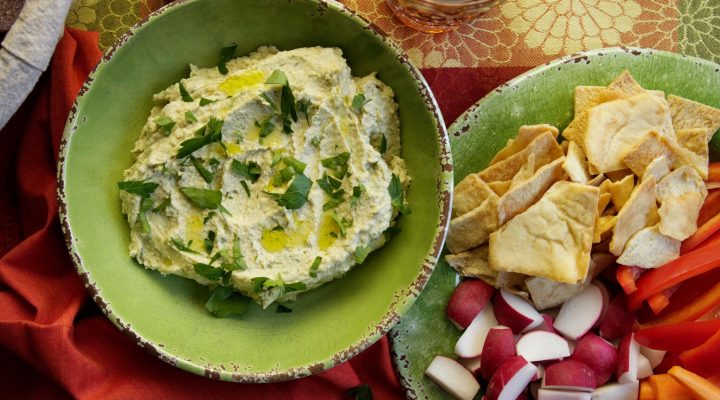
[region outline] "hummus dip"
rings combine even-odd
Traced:
[[[155,105],[132,151],[137,161],[124,173],[124,182],[119,183],[122,209],[131,227],[129,253],[147,268],[185,277],[213,287],[230,287],[267,307],[271,302],[292,300],[296,295],[341,276],[386,242],[386,234],[399,212],[407,212],[403,196],[409,181],[400,152],[399,121],[393,91],[374,76],[354,77],[340,49],[315,47],[283,51],[263,46],[250,55],[221,63],[217,68],[191,68],[190,76],[154,95]]]

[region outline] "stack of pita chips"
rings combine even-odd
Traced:
[[[604,268],[615,263],[646,268],[656,268],[678,257],[681,242],[697,230],[696,221],[708,191],[703,180],[707,178],[709,161],[708,142],[720,127],[720,110],[683,98],[643,89],[626,70],[608,86],[578,86],[575,90],[575,117],[563,132],[564,141],[558,145],[558,129],[549,125],[523,126],[483,171],[468,176],[456,186],[453,213],[447,240],[449,264],[465,276],[475,277],[531,298],[539,310],[557,306],[581,290]]]

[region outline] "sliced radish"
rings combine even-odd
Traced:
[[[618,339],[626,335],[632,331],[632,327],[635,321],[635,316],[625,306],[624,296],[616,296],[610,303],[606,313],[600,324],[599,331],[600,336],[608,340],[613,340]]]
[[[446,309],[446,316],[460,329],[466,329],[474,319],[486,305],[494,293],[495,289],[484,281],[479,279],[466,279],[456,287],[451,296]]]
[[[553,390],[541,388],[538,391],[538,395],[537,400],[591,400],[591,393],[587,392],[567,391]]]
[[[516,356],[505,362],[493,375],[488,385],[485,396],[487,400],[514,400],[524,393],[527,386],[535,375],[537,371],[536,367],[521,356]]]
[[[503,289],[495,293],[494,306],[496,310],[496,314],[499,323],[512,329],[513,333],[517,334],[534,328],[540,325],[543,321],[542,317],[531,304],[520,297]]]
[[[534,331],[521,336],[516,345],[516,351],[518,355],[522,356],[527,360],[531,362],[550,360],[555,360],[570,356],[570,352],[568,343],[565,339],[558,335],[553,333],[542,331]]]
[[[478,377],[480,373],[481,361],[481,357],[477,357],[469,358],[459,358],[458,361],[462,365],[475,376]]]
[[[665,356],[667,352],[662,350],[657,350],[642,346],[640,346],[640,353],[647,358],[653,370],[661,363]]]
[[[592,400],[635,400],[638,398],[639,388],[639,381],[622,384],[618,383],[607,384],[596,389],[592,392]]]
[[[557,333],[558,332],[554,329],[553,322],[553,317],[547,314],[541,314],[541,316],[543,320],[540,325],[530,330],[531,331],[544,331],[553,333]]]
[[[646,357],[639,353],[637,364],[637,379],[643,379],[653,375],[653,370],[649,361]]]
[[[466,368],[456,361],[444,356],[436,356],[426,370],[425,374],[442,388],[457,398],[463,400],[472,400],[479,390],[481,386],[471,373]]]
[[[476,317],[461,336],[455,346],[455,353],[459,356],[465,358],[472,358],[480,355],[488,332],[491,328],[498,325],[494,315],[492,304],[488,303]]]
[[[609,307],[610,299],[610,295],[608,290],[606,286],[601,282],[596,280],[592,283],[600,289],[602,295],[603,301],[603,307],[599,319],[595,322],[594,328],[599,327],[600,323],[604,318],[605,314],[606,314]]]
[[[592,333],[588,333],[578,341],[570,359],[581,362],[591,368],[595,374],[596,382],[596,387],[605,383],[615,374],[617,367],[617,350],[612,344]]]
[[[510,328],[503,326],[498,326],[490,329],[487,335],[481,354],[481,367],[480,369],[481,375],[485,380],[489,380],[497,369],[506,361],[516,355],[515,338]]]
[[[595,375],[591,368],[583,363],[573,360],[565,360],[546,366],[542,384],[543,388],[558,390],[580,391],[591,392],[596,386],[596,380]]]
[[[533,382],[536,381],[541,381],[544,376],[545,371],[545,367],[541,364],[537,364],[536,367],[537,367],[537,371],[535,377],[533,378]]]
[[[603,298],[601,290],[595,285],[591,284],[586,288],[562,305],[559,313],[554,322],[554,328],[566,337],[570,339],[576,339],[582,336],[590,330],[598,320],[603,308]]]
[[[624,336],[618,345],[618,354],[617,377],[619,383],[630,383],[638,380],[637,372],[638,368],[639,346],[633,337],[633,334]]]

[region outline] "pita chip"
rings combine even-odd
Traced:
[[[458,217],[478,207],[489,197],[498,197],[496,193],[476,174],[472,174],[467,176],[455,187],[453,205],[453,217]]]
[[[614,81],[609,84],[607,88],[611,90],[615,90],[620,92],[626,95],[626,97],[629,97],[641,94],[646,93],[646,90],[640,86],[637,82],[632,76],[628,70],[624,70]]]
[[[622,208],[630,197],[634,187],[634,175],[630,174],[632,175],[628,175],[620,181],[611,183],[609,189],[612,196],[613,205],[614,204],[618,210],[622,209]]]
[[[627,176],[629,175],[633,175],[633,172],[629,169],[625,169],[621,170],[613,171],[605,173],[606,177],[613,182],[621,181],[623,179]]]
[[[498,196],[502,196],[503,195],[508,191],[510,187],[512,182],[510,180],[506,181],[497,181],[488,183],[488,185]]]
[[[603,193],[599,195],[598,208],[598,215],[602,215],[602,214],[609,203],[611,199],[611,194],[609,193]]]
[[[612,231],[615,225],[617,218],[615,215],[604,215],[597,218],[593,234],[593,243],[599,243],[604,241],[612,235]]]
[[[475,277],[479,278],[484,277],[488,277],[493,279],[497,276],[497,272],[489,267],[488,258],[488,246],[486,245],[471,250],[454,255],[455,254],[449,254],[445,257],[448,264],[458,272],[461,276],[470,277]]]
[[[702,168],[709,163],[709,146],[706,140],[707,134],[707,130],[703,128],[696,129],[683,129],[676,131],[678,142],[678,144],[690,152],[698,156],[690,158],[694,163],[698,163],[698,166],[694,166],[696,170]]]
[[[499,199],[498,206],[498,224],[502,225],[515,216],[525,210],[540,199],[545,192],[561,177],[564,156],[536,170],[538,171],[530,178],[518,183],[514,183],[506,193]]]
[[[594,88],[587,91],[594,91],[594,97],[589,97],[585,99],[581,99],[581,107],[580,111],[576,108],[574,118],[567,127],[563,130],[562,135],[565,139],[576,141],[581,149],[585,150],[582,140],[585,131],[587,127],[588,119],[588,114],[590,110],[598,105],[615,100],[621,99],[627,96],[619,91],[604,88],[595,92]]]
[[[531,299],[537,310],[544,310],[558,306],[562,304],[570,299],[587,286],[585,283],[563,283],[541,277],[531,277],[524,281],[530,295]]]
[[[675,159],[675,155],[672,151],[665,143],[657,132],[651,131],[643,140],[635,144],[635,146],[626,153],[622,161],[632,172],[639,176],[643,174],[649,164],[659,157],[664,157],[673,163]]]
[[[655,179],[656,182],[659,182],[663,177],[669,173],[669,165],[668,158],[664,156],[660,156],[655,159],[647,166],[645,170],[641,176],[641,179],[644,180],[651,177]]]
[[[621,265],[636,266],[644,268],[656,268],[665,264],[679,257],[680,253],[680,241],[664,235],[661,233],[658,225],[644,228],[633,235],[627,243],[623,252],[616,261]]]
[[[479,176],[486,182],[504,181],[511,180],[515,175],[525,164],[530,155],[534,153],[535,159],[535,169],[563,156],[563,152],[552,132],[547,131],[541,134],[533,140],[524,148],[520,151],[490,166],[483,171],[479,172]]]
[[[656,184],[654,179],[647,179],[639,185],[635,187],[630,197],[618,213],[609,249],[611,253],[617,256],[621,255],[627,242],[635,233],[649,225],[654,225],[658,220],[657,208],[656,204],[655,195]]]
[[[587,182],[588,185],[593,186],[599,187],[606,179],[606,178],[603,174],[599,174],[591,179],[591,180]]]
[[[530,154],[525,164],[521,168],[513,177],[511,181],[509,189],[511,189],[521,183],[525,181],[533,176],[535,172],[535,154]]]
[[[676,130],[696,128],[701,128],[706,129],[707,136],[706,140],[709,142],[714,134],[720,127],[720,109],[712,107],[687,99],[677,96],[669,95],[667,100],[669,105],[673,125]]]
[[[666,175],[658,184],[656,191],[656,198],[661,205],[659,211],[660,220],[659,230],[662,234],[678,240],[684,240],[696,232],[697,228],[696,222],[703,203],[707,195],[707,191],[704,183],[694,169],[688,166],[684,166]]]
[[[568,148],[566,157],[562,167],[572,181],[582,183],[586,183],[590,181],[591,177],[588,171],[588,164],[584,153],[574,141],[566,141],[562,143],[568,143]]]
[[[509,157],[521,151],[531,142],[543,133],[550,131],[553,136],[557,139],[559,132],[557,128],[547,124],[541,124],[537,125],[525,125],[520,128],[517,136],[513,139],[508,140],[507,145],[496,154],[489,164],[492,165]]]
[[[497,211],[497,200],[493,198],[489,198],[484,201],[482,205],[463,215],[452,219],[450,222],[446,243],[449,250],[453,253],[457,254],[479,246],[483,244],[487,241],[489,236],[498,226]]]
[[[588,209],[596,209],[599,195],[599,188],[573,182],[561,181],[554,184],[539,201],[522,213],[516,216],[498,230],[490,235],[489,258],[491,268],[501,271],[514,272],[543,277],[566,283],[577,283],[585,278],[588,270],[595,219],[595,213],[587,213]]]

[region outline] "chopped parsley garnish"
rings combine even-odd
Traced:
[[[366,190],[364,186],[362,185],[358,185],[360,186],[354,186],[353,189],[353,193],[351,199],[351,207],[354,207],[360,199],[360,198],[362,194]]]
[[[277,164],[281,162],[283,157],[282,154],[283,152],[280,150],[275,150],[277,151],[273,151],[273,158],[271,163],[271,167],[275,167]]]
[[[187,123],[193,123],[198,122],[197,118],[196,118],[192,112],[193,111],[186,111],[185,114],[185,118]]]
[[[283,231],[286,229],[280,225],[276,225],[276,226],[272,228],[272,231]]]
[[[187,242],[189,243],[185,244],[180,239],[176,238],[171,238],[170,241],[176,248],[180,251],[196,254],[200,254],[198,252],[194,250],[190,247],[192,244],[192,240],[191,240]]]
[[[279,187],[283,185],[293,179],[293,178],[297,173],[293,167],[289,166],[278,171],[273,177],[273,182],[272,182],[274,186]]]
[[[213,190],[189,187],[181,187],[179,189],[192,203],[201,208],[206,209],[215,209],[219,207],[222,199],[222,193],[218,190]]]
[[[184,102],[193,102],[194,100],[185,87],[182,82],[179,82],[178,84],[181,97]]]
[[[293,310],[281,304],[278,304],[276,309],[276,313],[289,313]]]
[[[318,137],[313,137],[311,140],[311,144],[315,147],[319,147],[321,142],[321,139]]]
[[[303,173],[306,167],[305,163],[292,157],[288,156],[289,157],[283,157],[283,162],[288,166],[293,167],[295,171],[299,173]]]
[[[279,115],[283,123],[283,132],[288,134],[292,133],[291,123],[298,121],[297,111],[295,99],[289,84],[287,77],[283,71],[275,70],[265,82],[267,84],[281,85]],[[272,108],[277,112],[277,105],[266,95],[262,97],[270,103]]]
[[[342,188],[332,194],[327,202],[323,203],[323,211],[327,211],[335,208],[341,204],[345,201],[344,196],[345,192]]]
[[[333,171],[334,175],[337,179],[342,179],[347,174],[348,166],[348,161],[350,157],[350,152],[343,152],[333,157],[322,159],[321,162],[324,167]]]
[[[220,60],[218,65],[218,69],[221,74],[225,75],[229,72],[226,65],[227,62],[233,59],[235,52],[237,48],[237,45],[232,45],[234,46],[223,47],[220,54]]]
[[[150,226],[147,217],[147,212],[151,210],[153,206],[153,201],[148,197],[146,197],[141,200],[138,212],[137,221],[141,224],[143,233],[147,234],[150,233]]]
[[[279,109],[275,102],[265,93],[263,93],[259,96],[263,99],[268,103],[273,111],[274,112],[279,112]]]
[[[379,152],[382,154],[384,154],[386,152],[387,148],[387,140],[385,134],[382,134],[379,148]]]
[[[358,386],[347,391],[348,396],[354,396],[355,400],[373,400],[372,390],[368,384],[363,384]]]
[[[210,281],[218,281],[224,277],[227,272],[224,268],[214,267],[210,265],[201,263],[194,263],[193,267],[196,273]]]
[[[239,182],[241,183],[241,185],[246,193],[247,196],[250,197],[250,190],[246,182],[246,181],[242,180],[244,181]]]
[[[199,104],[201,106],[205,106],[216,102],[219,100],[206,99],[208,98],[201,97]]]
[[[216,252],[210,259],[209,263],[207,264],[211,265],[221,257],[222,257],[222,252]]]
[[[176,158],[183,158],[191,154],[195,151],[205,146],[215,142],[221,143],[222,135],[221,131],[224,121],[212,117],[206,125],[197,131],[202,135],[184,141],[180,143],[181,147],[177,153]]]
[[[283,86],[287,86],[288,85],[288,81],[286,76],[282,71],[278,70],[274,70],[271,74],[267,79],[265,83],[268,84],[278,84]]]
[[[263,277],[257,277],[251,279],[253,286],[252,292],[256,293],[260,293],[263,289],[264,287],[264,283],[269,280],[269,278]]]
[[[336,212],[332,212],[331,215],[332,219],[333,219],[340,229],[341,237],[345,237],[347,233],[347,228],[351,227],[353,223],[352,220],[348,220],[347,218],[343,217],[341,218]]]
[[[366,246],[360,246],[355,249],[354,253],[354,257],[357,264],[362,264],[366,258],[370,251],[370,248]]]
[[[158,183],[142,181],[124,181],[117,184],[119,189],[128,193],[138,195],[144,198],[149,197],[155,190],[159,185]]]
[[[314,278],[317,277],[317,271],[322,261],[322,257],[318,256],[314,259],[314,260],[310,268],[310,270],[309,275]]]
[[[153,212],[160,212],[164,210],[170,205],[171,201],[170,197],[168,197],[164,199],[159,205],[152,209]]]
[[[256,277],[251,280],[253,284],[253,292],[257,293],[274,288],[279,288],[279,296],[282,296],[288,293],[307,290],[307,286],[303,282],[287,283],[283,282],[282,278],[275,280],[265,277]]]
[[[310,124],[309,119],[309,111],[310,102],[307,98],[302,100],[298,100],[296,103],[297,112],[299,113],[303,113],[305,116],[306,121],[308,125]]]
[[[261,171],[260,166],[258,163],[251,161],[244,163],[234,159],[231,163],[231,167],[232,171],[249,180],[254,183],[258,180],[261,175]]]
[[[191,155],[189,157],[192,164],[201,176],[208,184],[212,183],[215,174],[204,167],[200,161]]]
[[[263,138],[268,136],[275,130],[275,126],[272,122],[272,117],[269,117],[264,120],[261,122],[257,122],[256,120],[255,125],[260,129],[259,132],[259,137]]]
[[[239,237],[235,236],[233,241],[232,256],[232,261],[227,263],[222,263],[221,265],[225,270],[230,271],[239,270],[243,270],[247,269],[247,265],[245,262],[243,255],[241,251]]]
[[[207,236],[204,240],[204,246],[207,254],[211,253],[214,247],[216,235],[215,231],[209,230]]]
[[[403,186],[399,178],[396,174],[392,174],[392,177],[388,189],[391,199],[392,206],[396,209],[402,214],[407,215],[411,213],[410,209],[405,203]]]
[[[366,98],[363,93],[358,93],[353,97],[352,104],[352,108],[353,108],[357,110],[363,109],[361,108],[370,100],[366,100]]]
[[[323,189],[329,197],[329,199],[323,206],[323,210],[326,211],[335,208],[345,200],[344,197],[345,193],[344,189],[340,189],[341,181],[325,173],[321,179],[317,180],[318,185]]]
[[[216,213],[215,211],[211,211],[204,217],[203,222],[203,224],[206,224]]]
[[[276,200],[279,205],[288,209],[299,209],[307,202],[312,182],[309,178],[302,174],[297,174],[294,178],[290,185],[283,194],[264,192]]]
[[[163,129],[165,136],[169,136],[175,124],[175,122],[168,117],[167,116],[164,116],[157,118],[154,122]]]
[[[205,308],[216,317],[223,318],[234,315],[240,315],[245,314],[250,299],[235,292],[229,287],[220,286],[214,289],[205,305]]]

